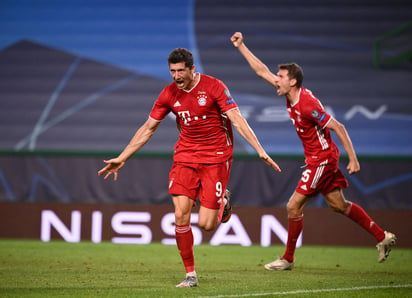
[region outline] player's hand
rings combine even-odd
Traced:
[[[278,166],[276,162],[274,162],[272,158],[266,154],[264,154],[259,157],[268,165],[275,170],[279,172],[281,172],[281,170],[279,166]]]
[[[233,44],[236,48],[240,46],[243,42],[243,36],[241,32],[236,32],[232,35],[231,40]]]
[[[117,158],[113,158],[115,159],[105,160],[104,159],[104,163],[108,164],[98,172],[98,175],[101,176],[105,174],[106,174],[104,178],[105,179],[107,179],[112,173],[114,176],[114,181],[116,181],[118,176],[118,171],[122,168],[125,163],[124,161],[121,161]]]
[[[347,170],[349,174],[353,174],[359,172],[360,170],[360,165],[357,159],[355,160],[350,160],[347,166]]]

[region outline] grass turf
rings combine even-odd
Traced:
[[[272,272],[264,270],[263,265],[284,251],[284,246],[261,247],[219,246],[200,245],[195,247],[195,256],[200,287],[188,289],[176,289],[175,285],[184,278],[184,268],[180,259],[176,246],[167,246],[156,243],[149,245],[126,245],[107,243],[94,244],[89,242],[83,242],[75,244],[57,241],[47,243],[31,240],[0,240],[0,297],[151,297],[241,297],[277,296],[300,297],[412,297],[412,249],[394,248],[388,260],[381,264],[377,263],[377,250],[373,248],[333,247],[323,247],[305,246],[297,249],[295,267],[292,271]]]

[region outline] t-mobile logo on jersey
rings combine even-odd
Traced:
[[[190,122],[194,120],[199,120],[199,118],[204,119],[205,119],[208,117],[205,115],[201,117],[196,116],[192,117],[190,116],[190,112],[188,111],[180,111],[179,113],[178,111],[179,118],[183,120],[184,125],[189,125],[189,121]]]
[[[188,111],[180,111],[179,113],[178,111],[179,118],[182,119],[185,125],[189,125],[189,123],[191,120],[190,116],[190,112]]]

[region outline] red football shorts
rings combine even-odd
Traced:
[[[296,192],[306,195],[311,196],[318,195],[316,194],[320,193],[324,196],[336,188],[344,189],[348,187],[348,182],[344,175],[338,166],[338,163],[334,161],[329,164],[327,160],[318,165],[319,166],[308,165],[303,173],[301,178],[296,189]]]
[[[202,206],[211,209],[219,209],[220,204],[225,192],[229,178],[232,161],[230,160],[225,162],[217,164],[200,164],[194,163],[174,162],[169,175],[169,194],[174,195],[184,195],[194,200],[195,205],[198,197]]]

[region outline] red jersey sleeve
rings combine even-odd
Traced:
[[[231,95],[229,90],[227,86],[221,81],[217,80],[218,83],[216,84],[215,93],[215,97],[219,106],[221,111],[225,113],[230,110],[238,107],[236,103]]]
[[[162,121],[167,115],[171,110],[169,102],[170,102],[170,97],[171,93],[168,86],[162,90],[154,104],[150,114],[149,117],[157,121]]]
[[[313,95],[311,91],[306,89],[305,91],[307,100],[306,103],[303,108],[304,113],[304,117],[305,117],[310,121],[315,123],[320,126],[320,127],[325,128],[327,124],[328,124],[332,117],[332,116],[325,111],[324,108],[319,100]]]

